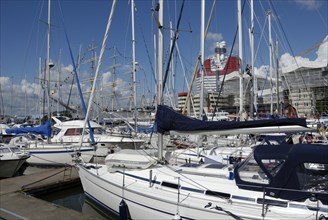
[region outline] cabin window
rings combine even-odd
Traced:
[[[316,163],[302,163],[304,164],[300,164],[297,168],[297,176],[300,184],[300,188],[303,190],[321,192],[327,192],[328,190],[327,177],[328,179],[328,164]]]
[[[182,167],[198,167],[202,164],[194,163],[186,163],[182,165],[180,166]]]
[[[247,182],[265,184],[269,184],[269,180],[267,176],[264,172],[259,166],[252,155],[250,155],[244,162],[242,166],[238,169],[238,172],[241,179],[242,180]]]
[[[258,204],[264,204],[262,203],[275,206],[283,207],[287,207],[288,205],[288,203],[283,201],[269,199],[265,199],[263,200],[262,198],[258,198],[257,201]]]
[[[7,153],[10,153],[10,150],[7,148],[4,148],[0,149],[0,151],[1,154]]]
[[[218,164],[210,164],[206,166],[206,168],[221,169],[227,166],[225,164],[221,164],[217,163]]]
[[[65,136],[72,136],[81,135],[82,133],[82,128],[70,128],[72,129],[67,129],[66,133],[65,131]]]
[[[285,161],[284,159],[266,159],[261,161],[266,168],[273,177],[278,173]]]
[[[233,195],[230,197],[233,199],[243,200],[246,201],[255,202],[255,199],[253,198],[241,196]]]
[[[12,147],[10,148],[12,152],[17,153],[15,152],[20,152],[20,149],[17,147]]]
[[[230,199],[230,194],[216,191],[206,190],[205,194],[208,195],[214,196],[227,199]]]
[[[94,128],[92,129],[93,133],[94,134],[103,134],[104,132],[102,128]]]
[[[52,130],[52,135],[57,135],[61,130],[61,129],[54,127]]]
[[[179,185],[177,184],[164,181],[163,181],[161,185],[167,187],[177,189],[179,188]]]

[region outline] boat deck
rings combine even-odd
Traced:
[[[80,180],[77,172],[73,166],[68,168],[49,169],[42,172],[0,180],[0,219],[45,219],[49,220],[68,219],[77,219],[82,220],[95,218],[93,217],[65,207],[59,206],[41,199],[31,196],[31,194],[43,192],[50,192],[55,189],[66,188],[75,184],[79,184]]]

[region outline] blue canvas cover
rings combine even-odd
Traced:
[[[170,131],[178,131],[183,132],[188,131],[192,132],[199,131],[214,131],[234,129],[253,128],[275,126],[299,125],[306,128],[307,127],[305,118],[291,118],[271,119],[248,121],[241,121],[243,122],[235,121],[204,121],[186,116],[178,112],[167,106],[159,105],[157,110],[156,117],[157,128],[158,132],[163,133]]]
[[[36,126],[38,127],[28,127],[16,128],[6,129],[6,133],[9,134],[15,134],[30,133],[43,135],[49,137],[51,136],[51,124],[49,119],[44,125]]]
[[[262,191],[265,189],[266,194],[278,198],[297,201],[302,201],[314,197],[326,205],[328,204],[328,150],[327,145],[315,144],[282,144],[280,145],[260,145],[255,148],[253,155],[258,165],[265,174],[268,179],[268,183],[259,183],[247,180],[239,175],[242,170],[247,164],[247,159],[235,167],[234,174],[238,187],[244,189],[258,191]],[[267,161],[275,161],[273,160],[282,162],[275,168],[268,166]]]
[[[137,127],[137,129],[133,128],[129,128],[129,131],[134,131],[136,130],[137,132],[146,133],[157,133],[157,129],[156,131],[157,127],[155,123],[152,127]]]

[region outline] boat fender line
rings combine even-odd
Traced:
[[[120,220],[126,220],[133,219],[130,216],[129,210],[128,206],[124,200],[123,198],[121,202],[120,201],[119,210],[119,214]]]
[[[229,211],[225,210],[221,207],[217,206],[213,207],[209,209],[215,209],[216,210],[225,212],[227,214],[237,220],[244,220],[242,218],[234,214]]]

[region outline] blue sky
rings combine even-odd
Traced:
[[[33,102],[40,89],[38,83],[39,57],[41,57],[43,67],[46,56],[47,11],[48,1],[34,0],[0,0],[0,44],[0,73],[2,96],[1,106],[8,113],[8,101],[12,109],[18,110],[16,114],[23,114],[26,110],[37,111],[31,107],[24,107],[22,103],[26,96]],[[262,1],[254,0],[255,17],[255,47],[260,49],[255,64],[256,68],[268,64],[267,25],[265,13],[269,10],[273,10],[272,31],[273,40],[279,40],[279,56],[288,53],[292,56],[299,54],[310,60],[317,59],[317,47],[305,54],[303,52],[325,39],[328,34],[328,0],[280,0]],[[69,54],[59,8],[59,3],[62,9],[65,25],[75,60],[77,59],[80,47],[85,59],[80,68],[81,79],[90,76],[91,64],[86,62],[92,57],[88,48],[93,41],[96,48],[96,54],[99,55],[107,22],[111,7],[113,1],[97,0],[92,1],[68,0],[52,0],[51,58],[58,68],[61,59],[62,75],[60,79],[64,81],[61,85],[69,87],[72,77],[70,73],[72,64]],[[129,90],[130,68],[132,56],[131,29],[131,7],[128,0],[118,0],[108,41],[104,59],[100,73],[106,82],[110,84],[112,74],[109,68],[113,63],[113,46],[117,49],[117,62],[122,65],[117,69],[116,82],[123,98],[123,92]],[[158,33],[151,12],[152,0],[136,0],[135,23],[136,57],[139,67],[137,74],[138,96],[144,91],[154,92],[154,83],[152,69],[149,65],[154,65],[154,34]],[[178,44],[185,69],[189,79],[199,52],[200,0],[190,0],[185,2],[181,20]],[[229,50],[232,46],[233,40],[237,25],[236,0],[218,0],[215,9],[207,40],[205,44],[205,57],[213,54],[215,42],[225,40]],[[164,8],[165,18],[164,27],[169,27],[168,19],[171,17],[174,27],[177,22],[182,1],[164,0]],[[186,86],[180,62],[176,59],[177,90],[185,90]],[[249,1],[246,0],[243,18],[243,32],[247,33],[250,23]],[[22,93],[16,96],[15,103],[20,103],[21,107],[14,107],[12,99],[8,99],[11,88],[16,88]],[[243,40],[245,64],[249,62],[250,56],[247,35]],[[168,43],[169,31],[165,30],[165,60],[168,59],[169,48]],[[206,0],[206,21],[208,18],[213,1]],[[88,85],[82,80],[84,90],[88,91]],[[56,78],[58,74],[53,69],[52,77]],[[238,54],[236,43],[233,54]],[[62,95],[63,99],[67,99],[67,93]],[[123,106],[127,99],[122,99]],[[62,49],[61,58],[58,53]],[[59,85],[53,85],[56,89]]]

